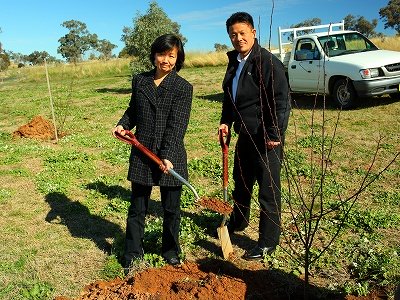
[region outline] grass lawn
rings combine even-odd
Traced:
[[[131,184],[126,180],[129,146],[113,138],[109,133],[124,111],[130,99],[129,63],[126,59],[107,62],[87,63],[74,66],[50,66],[49,73],[58,127],[63,133],[58,142],[13,137],[13,132],[39,115],[52,121],[45,71],[43,67],[14,69],[3,75],[0,84],[0,225],[2,240],[0,247],[0,299],[49,299],[58,295],[73,297],[86,285],[100,278],[106,279],[123,275],[118,260],[121,254]],[[300,277],[304,276],[304,254],[301,237],[309,236],[307,224],[313,223],[301,209],[315,203],[308,216],[315,216],[320,209],[331,212],[320,221],[310,252],[312,258],[318,256],[333,236],[335,240],[311,267],[312,282],[329,289],[364,295],[373,289],[382,289],[392,296],[394,286],[400,282],[400,163],[398,159],[391,163],[400,150],[400,102],[387,97],[360,99],[357,108],[340,112],[330,104],[330,100],[320,96],[293,95],[293,109],[286,138],[286,158],[283,175],[283,230],[281,248],[263,262],[264,268],[276,268]],[[221,87],[225,66],[184,69],[179,73],[194,85],[193,109],[185,141],[188,153],[190,181],[201,196],[222,197],[221,180],[221,152],[217,137],[222,97]],[[191,260],[207,257],[222,258],[214,231],[221,220],[221,215],[193,207],[193,195],[185,188],[182,200],[183,211],[181,238],[185,258]],[[147,261],[155,267],[164,264],[159,256],[161,220],[158,189],[154,189],[146,227]],[[257,239],[257,201],[254,197],[251,223],[244,233],[232,239],[238,256]],[[236,139],[234,134],[230,148],[230,162],[233,162],[233,151]],[[364,188],[363,184],[378,175],[377,180]],[[305,227],[296,229],[294,220]],[[340,223],[344,228],[336,235]],[[234,185],[230,177],[230,191]]]

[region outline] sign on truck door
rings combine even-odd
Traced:
[[[307,38],[299,39],[295,48],[294,59],[290,62],[288,67],[290,88],[294,91],[299,92],[314,92],[318,91],[323,92],[324,88],[323,75],[323,71],[321,59],[321,55],[316,45],[314,40]]]

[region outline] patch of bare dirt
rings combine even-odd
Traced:
[[[260,263],[250,263],[243,268],[231,262],[213,259],[196,262],[187,262],[179,266],[167,266],[160,268],[152,268],[141,271],[124,279],[116,279],[109,281],[97,281],[86,286],[78,297],[74,299],[59,296],[54,300],[70,300],[119,299],[123,300],[134,299],[146,300],[153,299],[177,300],[190,299],[214,299],[225,300],[248,299],[266,299],[275,300],[304,299],[304,282],[295,276],[284,274],[278,270],[269,270],[262,268]],[[308,293],[308,299],[351,300],[376,300],[389,299],[385,295],[375,292],[363,297],[349,296],[334,294],[330,291],[311,286]]]
[[[18,137],[31,138],[43,140],[50,140],[55,139],[55,134],[54,127],[52,123],[41,116],[35,116],[30,122],[21,126],[15,131],[13,133],[13,137]]]
[[[109,281],[98,281],[85,287],[82,293],[76,300],[107,299],[222,299],[220,300],[242,299],[246,289],[246,285],[244,281],[233,277],[222,275],[221,276],[210,272],[202,271],[196,263],[187,262],[179,266],[166,266],[162,268],[151,268],[140,272],[131,277],[124,279],[116,279]],[[64,297],[57,297],[56,300],[69,299]]]

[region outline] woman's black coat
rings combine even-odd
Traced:
[[[135,134],[139,142],[148,148],[157,155],[160,159],[168,159],[174,165],[174,170],[187,179],[188,175],[187,166],[187,157],[184,145],[184,136],[188,125],[192,101],[193,88],[191,84],[177,74],[175,70],[171,71],[158,87],[154,84],[154,78],[155,70],[137,75],[136,75],[132,83],[132,94],[129,106],[120,120],[117,125],[122,125],[124,129],[132,130],[135,127]],[[128,180],[144,185],[175,186],[183,185],[172,176],[162,173],[156,164],[134,147],[132,147],[129,163]]]

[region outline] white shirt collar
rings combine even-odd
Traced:
[[[247,60],[249,56],[252,51],[252,50],[243,58],[241,58],[240,53],[238,53],[237,58],[238,62],[240,63]]]

